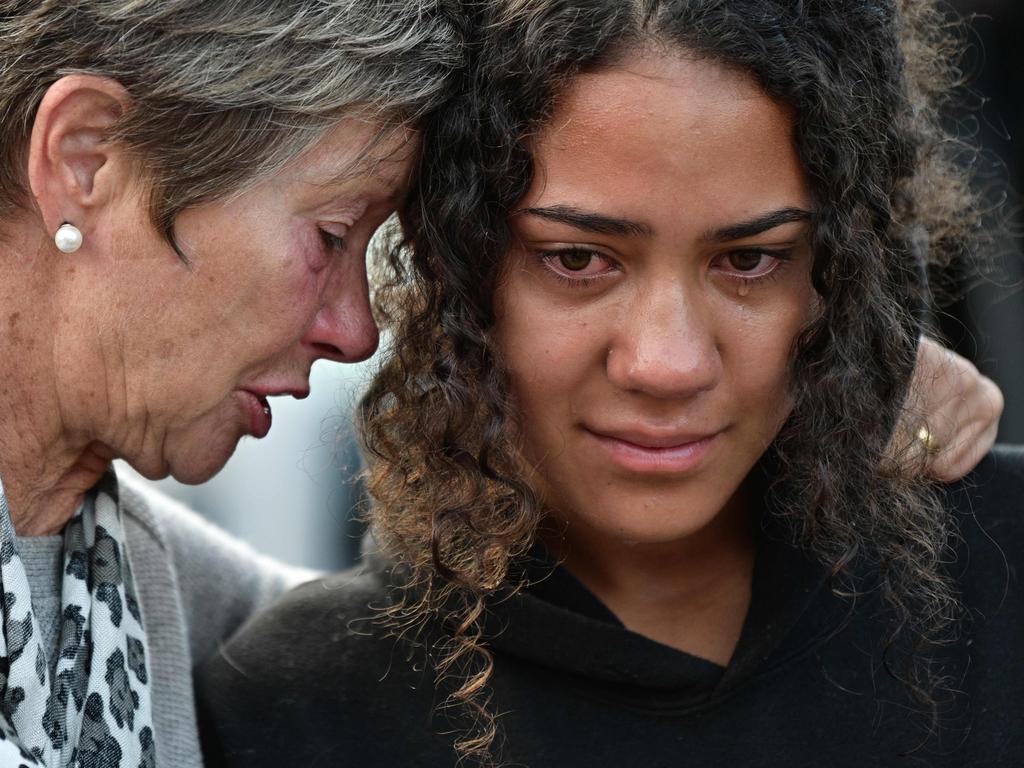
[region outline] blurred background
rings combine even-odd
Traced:
[[[156,484],[221,526],[252,543],[257,549],[292,563],[324,569],[343,568],[357,559],[362,529],[352,512],[362,494],[353,479],[360,465],[350,415],[375,363],[371,360],[353,367],[320,362],[313,369],[311,397],[303,402],[281,397],[273,400],[273,429],[265,440],[244,439],[233,458],[218,476],[202,486],[188,487],[167,479]],[[1024,0],[952,0],[949,10],[969,20],[969,48],[964,67],[970,86],[949,118],[959,136],[981,146],[984,151],[977,161],[980,181],[992,205],[1001,205],[1011,217],[1011,231],[995,245],[995,261],[986,274],[964,273],[957,276],[962,299],[944,309],[939,318],[940,329],[950,343],[1001,386],[1006,396],[1006,409],[1000,431],[1000,441],[1024,443],[1024,257],[1020,251],[1024,219],[1019,198],[1006,190],[1024,190],[1024,22]],[[118,472],[131,472],[123,465]]]
[[[1024,46],[1024,0],[952,0],[950,9],[968,22],[968,49],[963,68],[970,92],[963,95],[950,119],[961,137],[980,146],[983,151],[976,161],[979,185],[989,204],[1009,215],[1009,230],[993,244],[992,263],[980,274],[959,274],[960,300],[948,307],[940,317],[940,328],[949,343],[999,384],[1006,395],[1006,409],[1000,427],[1000,442],[1024,443],[1024,255],[1022,251],[1024,216],[1021,193],[1024,189]]]
[[[355,478],[361,466],[350,415],[375,363],[373,359],[357,365],[337,365],[322,360],[315,364],[310,378],[311,395],[301,402],[288,397],[270,398],[274,421],[269,435],[261,440],[244,437],[227,466],[209,482],[199,486],[187,486],[168,478],[151,484],[181,500],[223,528],[250,542],[256,549],[290,563],[328,570],[342,568],[357,561],[362,530],[354,510],[362,494]],[[123,462],[118,462],[118,475],[137,475]]]

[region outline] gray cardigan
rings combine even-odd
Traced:
[[[289,567],[258,553],[158,491],[137,481],[120,477],[119,482],[129,556],[149,642],[157,765],[163,768],[200,768],[202,764],[198,738],[192,680],[192,668],[211,657],[225,640],[260,607],[292,586],[316,576],[315,572]],[[45,641],[55,650],[60,629],[62,535],[19,539],[18,546],[30,581],[32,600]]]

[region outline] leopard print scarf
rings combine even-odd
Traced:
[[[125,548],[125,537],[115,475],[110,471],[90,494],[65,528],[62,592],[62,625],[59,643],[59,656],[53,678],[32,606],[27,575],[17,551],[15,535],[3,487],[0,482],[0,606],[3,620],[0,635],[0,765],[24,768],[156,768],[146,637]]]

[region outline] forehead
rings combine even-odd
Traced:
[[[624,59],[615,66],[579,76],[563,94],[550,120],[533,145],[538,174],[531,192],[531,203],[570,199],[597,209],[635,215],[655,204],[669,204],[688,213],[737,216],[759,211],[769,204],[807,204],[806,181],[794,146],[791,110],[767,96],[753,77],[707,60],[681,55],[645,53]]]
[[[372,186],[382,193],[388,193],[404,188],[407,183],[413,159],[419,146],[419,135],[405,126],[385,126],[363,119],[349,118],[330,129],[319,142],[297,160],[293,169],[294,177],[304,184],[316,187]]]

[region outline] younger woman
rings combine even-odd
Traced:
[[[254,621],[205,669],[210,754],[238,766],[341,764],[373,766],[454,765],[458,757],[531,766],[897,765],[914,761],[941,766],[1020,764],[1023,684],[1015,659],[1024,628],[1016,571],[1024,545],[1024,455],[1004,450],[988,457],[968,483],[940,492],[919,480],[897,434],[895,460],[886,456],[901,413],[910,413],[919,448],[934,449],[931,430],[908,393],[927,292],[921,277],[924,254],[936,265],[963,252],[976,219],[933,110],[945,73],[936,16],[920,1],[773,2],[769,0],[509,0],[484,4],[473,88],[428,128],[425,167],[406,220],[415,249],[410,275],[380,296],[398,329],[393,347],[363,406],[380,554],[365,570],[311,583]]]

